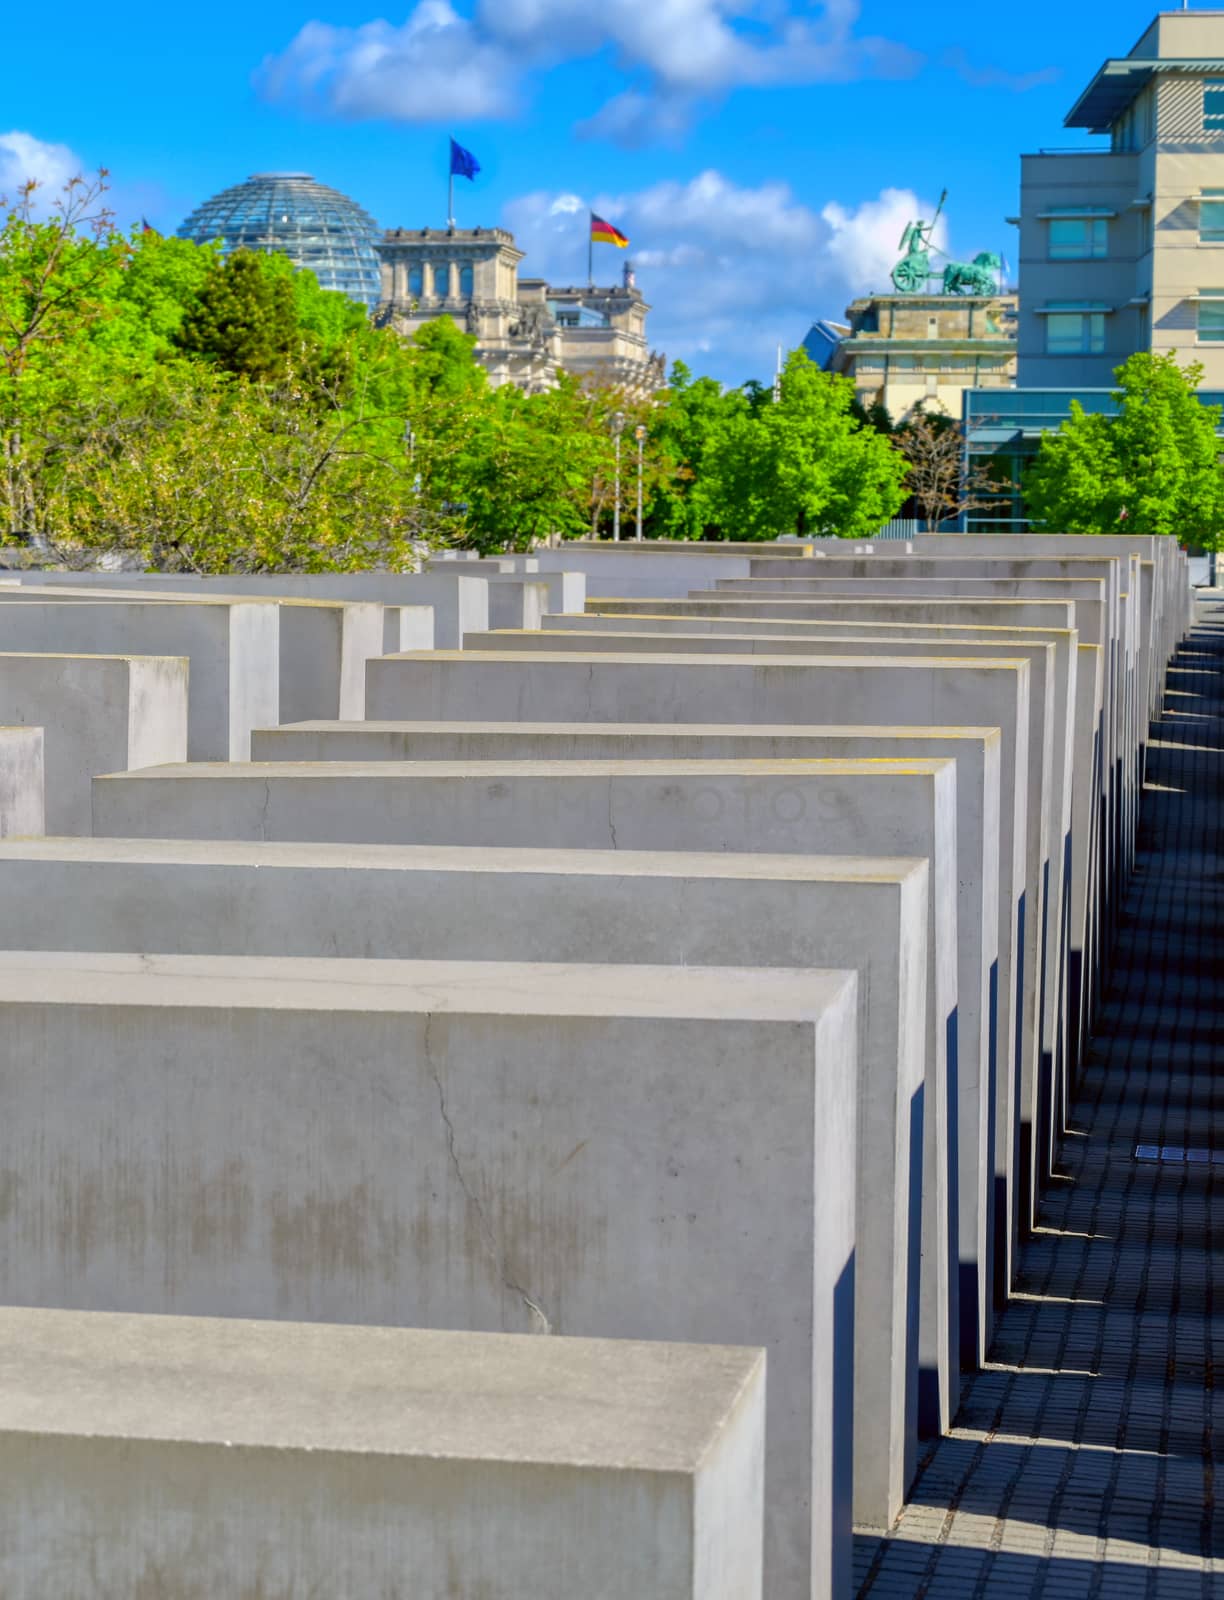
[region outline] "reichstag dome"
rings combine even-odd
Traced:
[[[242,249],[285,253],[296,266],[312,270],[323,289],[339,291],[372,309],[380,299],[380,264],[376,246],[379,235],[375,220],[351,199],[304,173],[257,173],[240,184],[227,188],[198,207],[177,230],[178,236],[201,244],[220,238],[226,251]]]

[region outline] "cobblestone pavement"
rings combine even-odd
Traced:
[[[1198,623],[1170,671],[1164,706],[1149,749],[1137,868],[1125,898],[1110,982],[1053,1181],[1043,1199],[1039,1228],[1021,1254],[1018,1292],[999,1319],[990,1366],[969,1383],[955,1429],[925,1456],[909,1503],[889,1536],[856,1539],[856,1592],[872,1600],[1099,1597],[1103,1600],[1224,1600],[1224,1495],[1217,1512],[1214,1475],[1224,1450],[1224,1315],[1224,1293],[1214,1299],[1213,1268],[1224,1229],[1224,605],[1201,604]],[[1136,1158],[1140,1145],[1166,1147],[1162,1160]]]

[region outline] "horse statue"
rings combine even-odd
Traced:
[[[999,292],[999,279],[1002,269],[1002,259],[996,252],[979,252],[971,262],[949,261],[943,271],[942,292],[947,295],[959,294],[968,295],[993,295]]]

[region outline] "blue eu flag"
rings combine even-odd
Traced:
[[[472,180],[481,169],[480,164],[474,155],[451,138],[450,143],[450,176],[459,176]]]

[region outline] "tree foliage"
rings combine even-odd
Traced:
[[[648,399],[567,375],[545,394],[489,385],[470,336],[442,317],[407,338],[371,322],[364,310],[277,255],[221,251],[146,231],[118,232],[105,206],[105,176],[69,182],[48,216],[36,214],[34,185],[24,188],[0,225],[0,538],[30,541],[77,563],[101,549],[125,551],[163,569],[204,571],[337,570],[415,565],[423,546],[446,541],[482,550],[525,549],[539,539],[607,534],[619,512],[623,536],[631,537],[640,499],[646,533],[666,537],[764,539],[784,532],[869,534],[904,498],[905,463],[884,435],[855,417],[850,383],[818,372],[800,351],[790,357],[779,385],[729,390],[676,364],[669,389]]]
[[[1055,433],[1045,435],[1024,485],[1029,514],[1035,526],[1059,532],[1171,534],[1186,542],[1217,548],[1224,533],[1224,479],[1218,430],[1222,407],[1201,404],[1195,392],[1203,376],[1200,365],[1178,366],[1175,356],[1138,352],[1116,369],[1118,415],[1089,414],[1073,401],[1071,418]]]

